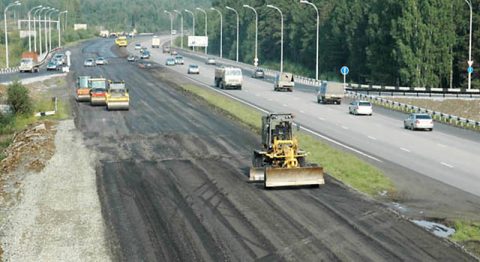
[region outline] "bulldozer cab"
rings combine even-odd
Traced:
[[[325,183],[323,175],[323,168],[315,165],[309,165],[304,161],[307,153],[299,148],[298,142],[293,135],[293,114],[269,114],[262,117],[262,138],[263,150],[255,150],[249,176],[249,181],[263,181],[266,188],[291,186],[300,186],[313,185],[318,186]]]
[[[262,142],[265,149],[271,149],[275,140],[293,140],[292,124],[293,120],[293,115],[289,114],[270,114],[262,117]]]

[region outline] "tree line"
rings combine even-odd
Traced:
[[[340,67],[347,64],[350,68],[349,80],[357,83],[408,86],[447,87],[466,87],[469,26],[469,7],[464,0],[310,0],[318,7],[320,15],[320,41],[319,45],[320,79],[338,79]],[[242,7],[247,4],[255,8],[259,15],[259,65],[278,69],[280,54],[280,16],[277,11],[266,7],[267,3],[275,5],[284,12],[284,53],[285,69],[311,77],[315,76],[316,14],[314,8],[297,0],[195,0],[139,0],[135,1],[119,0],[29,0],[16,9],[25,16],[29,8],[41,4],[69,11],[69,24],[86,23],[93,27],[119,31],[137,29],[140,33],[170,30],[170,18],[164,11],[189,9],[196,13],[196,35],[202,35],[204,31],[204,15],[194,9],[200,7],[208,11],[209,52],[219,54],[219,14],[208,9],[213,6],[223,13],[223,55],[235,60],[236,50],[236,14],[224,7],[229,6],[237,10],[240,17],[240,60],[247,63],[254,63],[255,17],[253,11]],[[480,43],[480,6],[477,0],[471,0],[473,5],[473,67],[477,68],[480,57],[477,47]],[[183,12],[185,30],[192,28],[192,15]],[[480,88],[479,74],[474,71],[472,87]],[[173,27],[179,31],[180,19],[176,14]],[[10,1],[0,0],[0,10]]]
[[[338,79],[340,69],[344,64],[350,67],[349,79],[357,83],[431,87],[465,87],[467,74],[469,23],[469,8],[464,0],[313,0],[320,13],[320,66],[321,79]],[[280,54],[280,16],[278,11],[265,7],[268,3],[276,6],[284,12],[284,57],[287,69],[297,70],[312,77],[315,75],[316,15],[314,8],[295,0],[280,0],[268,2],[264,0],[247,1],[227,0],[213,0],[212,6],[219,9],[224,15],[224,54],[233,59],[236,51],[236,20],[235,13],[224,8],[229,6],[237,10],[240,16],[240,60],[253,64],[255,29],[255,17],[253,11],[242,7],[245,3],[257,9],[259,16],[259,27],[258,31],[260,64],[278,65]],[[212,12],[209,16],[209,51],[218,53],[219,45],[219,16]],[[476,52],[479,38],[480,6],[473,0],[473,51],[474,69],[478,64],[480,53]],[[472,86],[479,88],[478,74],[474,72]],[[202,25],[202,15],[196,25]]]

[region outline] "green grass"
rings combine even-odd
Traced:
[[[455,221],[454,223],[454,227],[456,230],[455,234],[451,236],[451,239],[457,242],[462,242],[476,240],[476,241],[480,241],[480,222]]]
[[[57,109],[57,111],[55,115],[44,117],[41,118],[43,119],[58,120],[63,120],[68,118],[70,114],[69,113],[70,111],[69,104],[62,101],[63,100],[58,100]],[[43,98],[35,100],[35,112],[53,111],[54,109],[54,103],[53,103],[51,98]]]
[[[327,173],[346,184],[359,191],[374,197],[378,196],[379,192],[386,191],[391,194],[395,192],[394,186],[391,180],[384,175],[380,170],[369,164],[361,160],[354,155],[334,148],[303,132],[297,132],[296,136],[302,148],[310,153],[308,157],[308,161],[322,165]],[[225,111],[229,115],[241,121],[248,126],[259,133],[261,128],[261,119],[262,113],[244,105],[239,102],[232,100],[222,95],[209,90],[192,85],[183,85],[182,88],[202,98],[210,104],[219,109]]]

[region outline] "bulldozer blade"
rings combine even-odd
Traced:
[[[250,167],[249,180],[250,182],[263,181],[264,181],[264,178],[265,168],[256,168],[252,167],[251,169]]]
[[[319,185],[325,184],[324,178],[323,167],[310,167],[288,168],[270,168],[266,167],[264,176],[265,182],[265,187],[268,188],[277,187],[296,186]]]

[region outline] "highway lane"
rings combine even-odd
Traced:
[[[348,105],[318,105],[312,89],[303,87],[292,93],[273,92],[273,84],[260,80],[252,79],[245,73],[243,91],[231,90],[223,92],[270,111],[295,113],[299,124],[315,132],[329,137],[349,147],[362,152],[361,156],[366,157],[374,162],[390,161],[421,174],[453,186],[480,197],[480,175],[477,164],[480,159],[480,135],[469,131],[461,130],[437,123],[434,132],[415,132],[404,130],[402,120],[389,114],[379,114],[375,111],[373,117],[352,116],[348,114]],[[187,76],[204,85],[212,87],[214,66],[209,66],[204,64],[205,59],[198,59],[197,56],[187,55],[183,66],[177,65],[169,69],[186,75],[187,66],[191,63],[199,64],[201,72],[199,76]],[[160,49],[151,49],[153,56],[152,60],[163,64],[168,55],[162,53]],[[149,40],[138,40],[149,47]],[[135,53],[131,44],[128,48],[130,52]]]
[[[445,260],[456,261],[469,261],[473,259],[451,244],[436,237],[391,212],[382,205],[372,201],[338,183],[327,178],[327,184],[321,188],[288,190],[265,190],[260,186],[248,183],[246,175],[250,162],[252,149],[261,144],[257,136],[179,89],[176,84],[189,83],[164,68],[142,70],[118,57],[110,49],[111,41],[99,40],[86,43],[74,53],[73,75],[101,75],[114,80],[125,80],[131,94],[131,110],[109,112],[103,107],[91,107],[87,103],[73,104],[76,126],[84,135],[85,144],[95,151],[98,189],[112,250],[117,260],[138,261],[284,261],[289,260],[308,261],[331,260],[394,261],[416,260],[427,261]],[[111,58],[111,63],[104,67],[84,68],[81,63],[84,58],[94,51]]]

